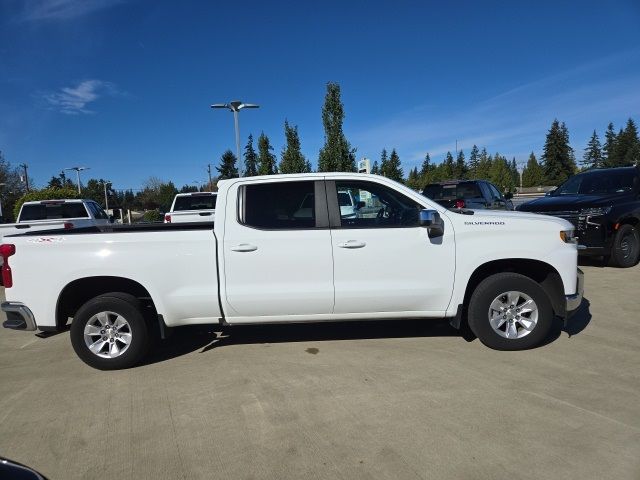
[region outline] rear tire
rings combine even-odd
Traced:
[[[548,295],[538,283],[526,276],[515,273],[497,273],[483,280],[476,288],[471,297],[468,312],[468,322],[471,329],[484,345],[497,350],[520,350],[532,348],[539,345],[547,336],[553,323],[554,314]]]
[[[628,268],[637,264],[640,256],[640,235],[638,231],[634,226],[627,224],[622,224],[616,232],[613,243],[610,259],[610,265],[615,267],[624,268]]]
[[[72,345],[79,358],[91,367],[102,370],[109,370],[129,368],[139,363],[147,352],[149,345],[149,329],[142,312],[140,304],[134,296],[118,292],[114,292],[98,296],[88,301],[76,312],[71,325],[70,336]]]

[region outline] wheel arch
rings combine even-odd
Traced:
[[[58,297],[55,310],[56,330],[64,329],[69,317],[73,317],[80,307],[89,300],[103,294],[113,292],[120,292],[132,295],[140,301],[143,308],[143,313],[148,314],[150,318],[157,319],[158,317],[155,304],[148,290],[140,283],[129,278],[113,276],[91,276],[73,280],[62,289]]]
[[[526,276],[539,283],[548,296],[555,314],[561,317],[566,317],[566,299],[564,293],[564,285],[561,277],[558,271],[551,265],[543,261],[523,258],[509,258],[489,261],[477,267],[469,278],[465,292],[463,304],[465,309],[468,305],[472,294],[481,281],[490,276],[497,273],[508,272],[517,273]]]

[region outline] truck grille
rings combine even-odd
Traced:
[[[542,214],[562,218],[572,223],[577,231],[584,231],[586,228],[586,215],[580,215],[578,211],[547,211],[543,212],[537,211],[539,212],[530,212],[533,213]]]

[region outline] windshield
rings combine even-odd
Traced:
[[[631,171],[626,169],[615,171],[596,171],[577,175],[570,178],[553,192],[551,196],[568,195],[587,195],[610,194],[629,192],[633,190],[635,176]]]
[[[481,198],[482,196],[477,183],[473,182],[462,182],[455,184],[447,184],[443,185],[439,184],[435,184],[427,185],[423,191],[423,195],[433,200],[451,200],[473,198]]]
[[[180,196],[175,199],[174,211],[193,210],[215,209],[217,195],[211,195],[207,194],[203,195],[198,195]]]

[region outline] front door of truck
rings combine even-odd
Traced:
[[[222,294],[226,300],[226,314],[228,321],[238,323],[261,320],[257,317],[265,317],[263,321],[278,321],[278,317],[287,316],[287,320],[295,320],[295,316],[306,316],[332,313],[334,297],[331,239],[323,179],[247,181],[229,188],[227,195],[223,239],[223,267],[220,272],[224,277]]]
[[[327,181],[326,189],[330,216],[334,267],[335,303],[334,314],[401,312],[406,316],[410,312],[430,312],[434,315],[446,311],[452,293],[455,267],[455,248],[453,231],[447,221],[443,237],[429,238],[427,228],[418,226],[420,209],[429,208],[388,185],[370,180],[363,181],[343,180]],[[339,212],[337,199],[340,192],[347,192],[355,198],[357,210],[355,217],[348,217]]]

